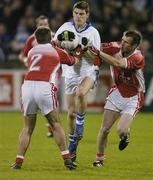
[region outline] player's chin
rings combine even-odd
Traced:
[[[76,20],[75,23],[76,24],[79,26],[81,26],[85,23],[81,20]]]

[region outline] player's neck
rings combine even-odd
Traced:
[[[127,57],[131,55],[135,50],[128,52],[122,52],[122,56],[125,57]]]

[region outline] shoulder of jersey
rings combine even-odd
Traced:
[[[96,29],[97,28],[92,25],[90,25],[89,28],[90,29],[93,31],[98,32],[98,30]]]
[[[133,56],[140,58],[144,58],[144,56],[140,49],[136,49],[132,55]]]
[[[72,26],[74,24],[71,22],[66,22],[62,25],[65,26]]]

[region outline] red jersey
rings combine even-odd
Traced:
[[[25,43],[25,44],[22,50],[22,54],[27,57],[29,50],[35,46],[36,44],[37,46],[37,42],[35,37],[33,33],[31,36],[29,36]]]
[[[40,81],[48,81],[55,84],[56,82],[57,84],[57,71],[60,69],[61,65],[61,64],[65,64],[72,65],[76,62],[76,58],[70,55],[63,50],[59,48],[55,47],[48,43],[49,44],[39,44],[35,46],[29,51],[28,56],[28,71],[25,77],[25,80]]]
[[[126,68],[122,68],[113,66],[111,66],[111,74],[114,81],[119,91],[123,97],[131,97],[139,93],[140,92],[145,92],[144,70],[144,58],[140,50],[136,49],[132,54],[127,57],[123,57],[121,51],[121,47],[119,42],[113,42],[109,43],[102,43],[102,45],[101,49],[105,52],[117,58],[118,59],[122,59],[124,58],[126,62]]]
[[[34,46],[38,44],[34,34],[30,35],[32,36],[29,36],[25,43],[25,44],[22,50],[22,54],[26,57],[27,57],[29,50],[34,47]],[[54,34],[52,31],[51,36],[53,39]]]

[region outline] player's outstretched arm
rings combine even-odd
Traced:
[[[101,58],[106,62],[111,65],[123,68],[126,68],[127,66],[126,59],[124,58],[118,59],[101,51],[99,53],[100,58]]]
[[[126,68],[127,66],[127,64],[125,58],[118,59],[108,54],[103,52],[104,51],[100,51],[92,47],[92,48],[89,47],[87,51],[88,53],[89,54],[95,56],[99,56],[101,60],[105,61],[106,62],[111,65],[123,68]]]
[[[64,50],[60,48],[56,47],[55,48],[59,55],[60,59],[60,63],[62,64],[66,64],[70,66],[71,66],[79,62],[81,60],[79,58],[75,57],[75,56],[68,53]]]

